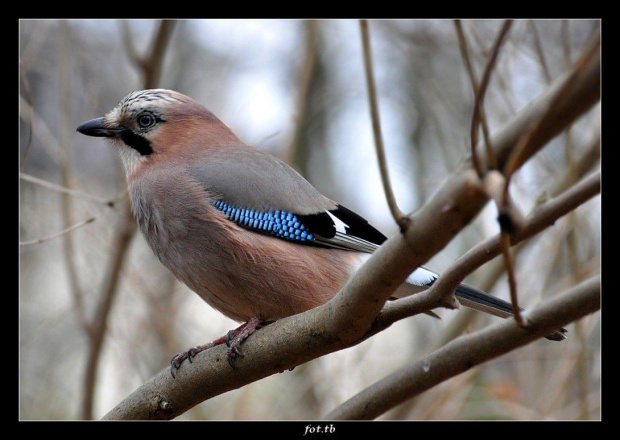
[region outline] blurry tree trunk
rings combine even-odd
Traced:
[[[108,320],[118,289],[120,274],[124,266],[130,244],[136,232],[136,224],[130,208],[128,198],[123,203],[119,203],[122,214],[119,225],[112,244],[109,259],[99,297],[99,301],[92,324],[92,333],[89,333],[90,341],[84,379],[84,390],[82,404],[82,418],[87,420],[92,419],[96,385],[100,358],[107,330]],[[125,42],[132,60],[141,70],[143,77],[143,88],[147,89],[154,88],[159,79],[167,44],[170,38],[175,22],[170,20],[162,20],[154,35],[149,54],[145,57],[140,57],[135,50],[127,27],[125,29]],[[128,26],[126,21],[121,22]]]

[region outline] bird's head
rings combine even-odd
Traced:
[[[133,92],[124,97],[119,104],[104,116],[86,122],[77,127],[78,132],[90,136],[108,138],[118,147],[128,176],[140,165],[161,156],[172,155],[183,155],[184,150],[199,148],[207,148],[211,145],[238,141],[233,133],[206,108],[192,99],[176,91],[161,89],[152,89]]]

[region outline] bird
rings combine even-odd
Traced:
[[[202,298],[206,303],[226,316],[242,324],[223,338],[175,355],[170,366],[173,377],[183,361],[212,346],[227,343],[229,364],[238,356],[242,356],[241,343],[256,330],[267,323],[311,309],[328,302],[369,257],[388,238],[360,215],[325,196],[289,165],[265,151],[245,144],[230,129],[202,104],[179,92],[163,89],[132,91],[104,116],[90,120],[78,126],[77,131],[84,135],[107,138],[119,153],[125,172],[132,211],[146,241],[159,260],[174,276]],[[453,293],[462,305],[505,318],[512,315],[512,304],[462,282]],[[396,299],[426,290],[440,275],[420,265],[394,293]],[[552,340],[566,339],[566,329],[560,329],[546,337]]]

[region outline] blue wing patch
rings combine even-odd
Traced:
[[[302,215],[280,210],[264,211],[242,208],[221,200],[216,200],[212,204],[215,208],[223,213],[230,220],[243,227],[301,244],[371,253],[385,241],[386,237],[368,223],[365,219],[344,207],[340,205],[335,209],[314,214]]]
[[[271,234],[277,237],[298,242],[313,242],[315,237],[300,220],[295,214],[285,211],[275,210],[271,212],[260,211],[251,209],[245,209],[237,207],[221,200],[218,200],[212,203],[215,208],[223,213],[232,221],[248,228]]]

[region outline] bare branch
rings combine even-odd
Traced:
[[[118,22],[121,27],[121,31],[123,39],[123,43],[126,51],[130,59],[140,70],[144,70],[146,63],[143,57],[137,51],[133,42],[133,38],[130,26],[128,20],[119,20]]]
[[[60,94],[59,99],[61,111],[61,141],[66,153],[60,164],[59,170],[63,187],[73,187],[74,176],[72,166],[72,138],[73,134],[71,116],[71,95],[73,88],[71,73],[71,33],[68,21],[61,21],[59,36],[60,40],[58,45],[59,51],[58,76],[60,85],[59,90]],[[67,272],[68,288],[74,303],[76,319],[89,336],[93,330],[86,316],[83,299],[84,293],[81,287],[79,272],[75,257],[75,243],[73,234],[68,234],[63,237],[62,244],[63,255]],[[61,203],[61,213],[63,225],[67,226],[74,222],[73,209],[73,200],[67,192],[62,192]]]
[[[70,195],[97,203],[103,204],[112,208],[113,208],[118,197],[111,199],[106,199],[86,193],[61,186],[33,176],[23,173],[19,174],[20,179],[24,180],[61,193]]]
[[[549,333],[558,328],[583,317],[600,309],[600,276],[596,276],[574,287],[568,291],[540,305],[528,313],[530,324],[526,330],[518,326],[514,320],[508,320],[455,340],[421,360],[401,368],[353,397],[325,416],[325,419],[374,419],[386,411],[448,379],[469,370],[475,366],[527,344]]]
[[[308,20],[304,23],[305,33],[305,46],[304,57],[297,83],[297,113],[295,116],[295,122],[293,135],[287,151],[285,153],[286,162],[293,165],[296,158],[301,137],[306,123],[310,97],[311,86],[317,64],[317,58],[319,55],[317,50],[319,38],[319,22],[316,20]]]
[[[487,195],[479,188],[477,175],[468,164],[463,164],[455,174],[447,179],[431,199],[413,216],[405,233],[397,233],[386,241],[332,300],[324,305],[300,314],[282,319],[254,333],[244,344],[245,357],[237,359],[234,370],[225,362],[226,347],[215,347],[196,356],[193,363],[184,363],[173,381],[167,368],[144,384],[106,415],[106,419],[171,419],[204,400],[323,355],[356,343],[373,327],[373,323],[387,300],[413,270],[443,248],[487,203]],[[511,151],[515,146],[523,129],[545,112],[549,102],[554,100],[559,90],[569,90],[570,99],[562,99],[553,109],[553,118],[549,118],[546,129],[533,138],[537,148],[528,149],[529,157],[598,101],[600,86],[600,60],[593,58],[589,67],[574,79],[570,74],[562,77],[546,92],[515,117],[509,124],[494,135],[493,142],[499,167],[503,166]],[[519,334],[530,335],[535,332],[541,337],[561,325],[554,321],[543,332],[535,320],[533,330],[519,329]],[[564,85],[567,79],[572,79],[567,89]],[[428,234],[429,230],[442,231],[436,234]],[[514,326],[510,319],[506,324]]]
[[[395,322],[436,307],[445,306],[446,300],[463,280],[469,274],[485,263],[500,255],[502,251],[501,236],[499,234],[480,243],[455,261],[428,290],[417,295],[386,303],[373,328],[373,334],[388,327]],[[511,245],[516,245],[537,234],[593,197],[600,193],[600,171],[580,182],[559,196],[546,202],[535,209],[525,220],[521,228],[511,239]]]
[[[470,80],[475,97],[478,95],[479,87],[475,71],[469,55],[470,51],[462,27],[461,20],[454,20],[455,27],[459,43],[460,52],[465,64]],[[471,144],[470,146],[473,166],[479,176],[483,175],[484,171],[475,147],[477,144],[478,130],[471,130]],[[486,118],[482,109],[478,110],[483,124],[483,127],[486,126]]]
[[[20,169],[21,171],[24,167],[29,154],[32,143],[33,137],[33,126],[32,122],[34,119],[34,112],[32,104],[30,104],[30,114],[28,120],[30,121],[29,128],[28,141],[24,149],[24,155],[21,161]],[[22,81],[23,85],[23,90],[26,97],[31,103],[33,102],[30,84],[26,76],[26,73],[21,61],[20,59],[20,77]]]
[[[485,120],[483,109],[483,103],[487,88],[490,82],[490,76],[498,57],[500,48],[512,24],[512,20],[505,20],[498,34],[491,50],[491,54],[486,66],[478,89],[475,97],[473,114],[471,128],[472,144],[472,148],[475,148],[476,142],[472,140],[476,139],[475,133],[477,133],[481,120]],[[493,149],[489,137],[488,126],[483,131],[487,157],[487,162],[491,169],[496,169],[496,161]]]
[[[48,241],[55,239],[71,232],[74,230],[79,228],[87,224],[94,222],[95,218],[93,217],[81,222],[61,231],[46,237],[32,240],[19,242],[19,246],[27,246],[39,244]]]
[[[394,219],[403,232],[407,226],[407,217],[399,208],[396,201],[390,181],[381,129],[377,95],[373,69],[372,53],[370,43],[368,24],[368,20],[360,20],[360,25],[364,58],[364,64],[366,75],[370,109],[372,121],[373,132],[380,170],[383,185],[388,205]]]
[[[91,419],[92,415],[95,386],[102,347],[107,331],[108,317],[118,290],[118,284],[121,270],[124,265],[128,252],[129,246],[135,233],[136,227],[129,207],[125,204],[125,209],[120,228],[111,247],[112,251],[108,261],[108,265],[101,290],[98,296],[99,300],[94,316],[88,356],[85,370],[84,385],[84,391],[82,403],[82,415],[84,419]]]
[[[551,76],[550,72],[542,46],[538,32],[538,30],[534,20],[529,20],[528,24],[532,31],[532,34],[534,38],[534,43],[535,47],[543,73],[543,75],[547,84],[551,84]]]
[[[517,284],[514,267],[514,262],[510,248],[511,246],[510,234],[503,229],[500,233],[500,241],[506,269],[509,287],[510,295],[514,318],[520,326],[525,327],[527,323],[520,311],[517,292]]]
[[[588,147],[586,151],[577,162],[572,170],[565,175],[563,179],[558,182],[549,190],[549,194],[553,196],[560,193],[565,190],[592,170],[596,164],[600,161],[600,130]]]
[[[154,88],[159,81],[160,74],[163,63],[163,58],[166,52],[166,48],[176,24],[176,20],[161,20],[159,28],[153,40],[149,54],[145,59],[146,61],[143,67],[144,77],[144,88],[149,89]]]
[[[556,93],[553,100],[548,102],[547,106],[538,118],[533,120],[528,129],[524,131],[519,140],[518,144],[507,161],[504,168],[504,175],[506,179],[506,186],[508,186],[513,174],[523,163],[522,157],[531,157],[531,152],[529,150],[535,141],[535,137],[540,135],[547,129],[547,125],[556,123],[553,120],[554,107],[570,99],[571,81],[577,81],[590,75],[596,74],[600,74],[600,66],[598,70],[592,71],[592,67],[598,62],[600,62],[600,34],[597,34],[593,41],[584,49],[574,68],[570,73],[570,77]],[[597,91],[600,97],[600,90]]]

